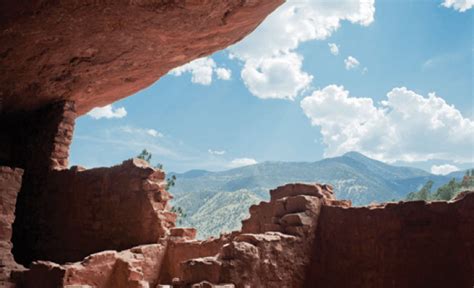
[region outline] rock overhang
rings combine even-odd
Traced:
[[[284,1],[280,0],[229,0],[225,1],[209,0],[177,0],[173,1],[155,0],[131,0],[109,1],[84,0],[74,1],[21,1],[7,0],[0,3],[0,82],[1,113],[10,113],[36,110],[54,102],[66,100],[74,102],[79,116],[98,106],[103,106],[128,96],[151,85],[170,70],[197,58],[205,56],[222,49],[240,40],[256,28],[261,21]]]

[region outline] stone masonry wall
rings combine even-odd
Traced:
[[[471,288],[474,283],[474,193],[464,193],[453,202],[426,202],[394,203],[364,207],[351,207],[348,201],[334,200],[330,185],[289,184],[271,191],[271,201],[252,206],[250,218],[244,221],[242,230],[223,235],[218,239],[199,241],[193,240],[195,229],[173,228],[168,237],[162,238],[155,244],[144,245],[120,252],[105,251],[88,256],[81,262],[59,265],[51,262],[34,261],[30,270],[17,275],[19,287],[57,287],[63,285],[88,285],[99,288],[120,287],[134,287],[139,288],[154,287],[158,284],[171,285],[176,288],[193,287],[336,287],[386,287],[390,288],[441,287]]]
[[[166,211],[167,202],[171,197],[164,189],[164,172],[149,167],[144,161],[134,159],[114,167],[86,170],[79,167],[68,168],[69,146],[72,140],[75,119],[76,115],[74,103],[65,101],[53,104],[31,113],[11,115],[1,114],[2,140],[6,139],[7,144],[0,144],[7,151],[0,154],[0,164],[6,164],[24,168],[23,182],[17,199],[16,216],[13,226],[13,253],[17,262],[27,265],[34,260],[52,260],[60,263],[79,260],[90,254],[109,249],[121,250],[142,244],[153,243],[167,234],[170,227],[174,226],[175,214]]]
[[[309,263],[314,234],[321,205],[332,203],[332,192],[327,190],[320,185],[290,184],[273,190],[271,201],[255,206],[270,205],[274,217],[268,221],[279,224],[275,226],[263,225],[267,229],[247,233],[239,231],[223,235],[218,239],[209,239],[205,241],[192,240],[196,233],[194,229],[173,228],[168,237],[160,240],[157,244],[140,246],[118,253],[114,251],[106,251],[94,254],[77,263],[61,265],[45,261],[35,261],[21,279],[20,287],[55,287],[63,285],[89,285],[102,288],[114,287],[154,287],[158,284],[172,285],[177,288],[191,287],[214,287],[213,284],[231,284],[223,287],[299,287],[303,286],[306,269]],[[260,220],[255,212],[247,223]]]
[[[315,247],[312,258],[312,262],[306,282],[306,287],[343,287],[356,287],[373,288],[380,287],[395,288],[426,287],[435,288],[449,287],[470,288],[474,287],[474,193],[470,193],[454,202],[435,202],[427,203],[423,201],[389,204],[377,206],[346,208],[330,206],[322,206],[318,228],[316,232]]]
[[[65,101],[55,103],[34,112],[16,115],[2,115],[3,134],[8,136],[9,141],[12,141],[9,151],[1,161],[7,164],[24,169],[23,183],[17,199],[16,216],[13,226],[13,241],[15,258],[19,263],[27,264],[36,256],[35,248],[41,240],[41,235],[49,232],[51,228],[47,229],[52,206],[46,200],[49,194],[48,185],[54,171],[66,169],[68,165],[69,148],[72,138],[76,114],[74,104],[75,103]]]
[[[31,265],[31,269],[22,275],[17,283],[17,287],[33,288],[42,287],[48,288],[63,287],[86,287],[109,288],[145,288],[156,287],[158,280],[159,272],[161,269],[166,246],[162,243],[144,245],[120,252],[108,250],[90,255],[80,262],[59,265],[55,263],[46,261],[36,261]]]
[[[69,170],[50,171],[44,186],[35,199],[35,210],[23,215],[23,221],[35,229],[23,229],[24,233],[18,236],[14,249],[14,253],[20,263],[28,263],[34,260],[49,260],[61,263],[68,261],[77,261],[90,254],[105,250],[122,250],[141,244],[156,243],[162,237],[168,234],[168,229],[174,226],[176,214],[166,211],[167,203],[171,196],[164,188],[164,173],[149,166],[147,162],[139,159],[132,159],[110,168],[99,168],[87,170],[79,167],[73,167]]]
[[[193,284],[205,281],[215,284],[233,284],[236,288],[253,287],[301,287],[305,284],[306,270],[310,262],[310,257],[314,239],[314,232],[317,228],[320,210],[323,205],[332,205],[333,198],[332,187],[328,185],[310,184],[288,184],[270,191],[271,197],[270,202],[263,202],[250,208],[250,218],[243,221],[242,231],[236,231],[220,237],[222,246],[217,253],[188,259],[180,259],[179,270],[174,272],[175,282],[165,284],[172,284],[176,287],[189,287]]]
[[[74,126],[76,115],[74,103],[65,101],[52,104],[37,111],[23,114],[0,114],[0,128],[2,132],[0,134],[0,165],[7,165],[13,167],[19,167],[25,169],[25,172],[37,174],[52,169],[64,169],[68,167],[69,146],[72,140]]]
[[[11,241],[12,233],[12,224],[14,220],[15,205],[16,203],[17,195],[20,189],[23,170],[10,168],[11,167],[0,166],[0,287],[8,287],[6,283],[10,277],[10,271],[14,269],[21,269],[21,267],[15,263],[11,250],[12,250],[12,245]]]

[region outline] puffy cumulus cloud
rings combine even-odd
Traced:
[[[217,68],[215,71],[218,78],[218,79],[225,80],[230,80],[231,78],[231,71],[230,69],[222,68]]]
[[[312,76],[306,73],[301,70],[302,62],[302,57],[294,53],[289,53],[279,57],[256,59],[249,60],[245,64],[241,74],[245,84],[253,95],[263,99],[274,98],[293,100],[301,90],[308,86],[312,79]]]
[[[456,166],[448,164],[445,164],[441,165],[433,165],[431,168],[431,172],[432,174],[441,175],[446,175],[452,172],[459,171],[460,169]]]
[[[334,43],[328,43],[329,48],[331,53],[332,54],[336,56],[339,55],[339,46]]]
[[[208,153],[212,155],[223,155],[227,152],[226,151],[222,150],[216,150],[208,149]]]
[[[228,166],[231,168],[235,168],[245,166],[253,165],[258,163],[255,159],[249,158],[236,158],[230,162]]]
[[[398,160],[410,162],[434,159],[447,159],[462,162],[474,162],[472,147],[474,147],[474,121],[464,117],[455,107],[446,103],[444,99],[431,92],[426,98],[404,87],[391,90],[387,95],[387,99],[377,106],[373,102],[371,98],[358,98],[349,96],[349,92],[341,86],[331,85],[316,91],[311,96],[304,98],[301,102],[301,106],[306,116],[310,118],[312,125],[320,127],[323,141],[326,146],[325,156],[336,156],[351,151],[359,151],[373,158],[389,162],[393,162]]]
[[[313,1],[307,0],[290,0],[285,3],[269,16],[254,32],[247,36],[244,40],[229,48],[231,58],[237,58],[245,62],[241,76],[252,94],[262,98],[270,98],[291,99],[310,85],[311,77],[302,71],[301,58],[292,55],[301,43],[312,40],[324,40],[340,27],[341,20],[366,26],[372,22],[375,10],[374,0],[343,0],[337,1],[317,0]],[[274,73],[279,73],[281,69],[268,69],[274,65],[287,62],[292,58],[300,59],[296,66],[294,60],[291,68],[286,69],[287,78],[276,77]],[[285,89],[278,93],[274,92],[272,86],[277,85],[285,87],[289,87],[298,84],[294,89]],[[266,64],[267,70],[262,66]],[[277,60],[281,58],[285,60]]]
[[[474,6],[474,0],[444,0],[444,1],[442,4],[443,6],[448,8],[452,8],[458,11],[463,12],[464,12],[470,9]]]
[[[117,118],[122,118],[126,116],[127,112],[125,108],[123,107],[116,108],[114,109],[112,105],[107,105],[103,107],[97,107],[88,112],[87,115],[95,119],[99,119],[104,118],[108,119]]]
[[[375,9],[373,0],[344,0],[336,1],[318,0],[314,1],[306,0],[290,0],[281,6],[268,17],[254,32],[249,35],[242,41],[230,48],[231,53],[235,56],[244,59],[261,58],[293,51],[298,47],[300,43],[311,40],[323,40],[330,36],[333,32],[339,28],[341,20],[347,20],[353,23],[358,23],[366,26],[370,24],[373,20]]]
[[[173,69],[168,73],[175,76],[180,76],[186,73],[191,73],[191,82],[194,83],[204,85],[211,85],[213,78],[214,72],[220,80],[229,80],[231,77],[231,70],[221,67],[217,67],[217,65],[213,59],[209,57],[204,57],[192,61],[182,66]]]
[[[352,56],[348,56],[344,61],[345,65],[345,69],[348,70],[354,69],[358,67],[360,64],[360,63],[357,59]]]

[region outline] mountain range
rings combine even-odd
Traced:
[[[338,199],[347,199],[352,201],[353,205],[365,205],[376,202],[398,201],[404,199],[409,192],[416,191],[429,180],[434,181],[434,189],[454,178],[458,179],[462,178],[464,172],[460,171],[445,175],[434,175],[423,170],[410,167],[393,166],[367,157],[357,152],[349,152],[340,157],[328,158],[315,162],[265,162],[218,172],[213,172],[202,170],[193,170],[183,173],[169,173],[176,176],[177,180],[175,186],[170,189],[174,197],[172,205],[182,208],[187,217],[180,217],[181,226],[192,226],[197,228],[199,238],[217,235],[221,232],[234,230],[240,228],[240,221],[248,216],[248,209],[250,205],[269,199],[269,190],[285,184],[294,182],[313,183],[328,183],[334,186],[335,194]]]

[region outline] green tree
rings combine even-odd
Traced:
[[[418,193],[419,193],[419,200],[424,200],[426,201],[430,199],[431,194],[431,190],[434,183],[433,181],[429,180],[422,188]]]
[[[439,188],[438,189],[433,198],[436,200],[445,200],[447,201],[451,199],[458,193],[461,186],[461,184],[456,182],[456,178],[452,178],[448,183],[444,185]]]
[[[175,183],[177,179],[175,175],[171,175],[173,176],[167,178],[166,190],[168,190],[172,187],[175,186]]]
[[[464,182],[457,182],[455,178],[452,178],[449,182],[439,187],[432,195],[431,190],[433,185],[433,181],[429,181],[417,192],[412,192],[407,195],[406,199],[407,201],[422,200],[442,200],[447,201],[452,199],[459,193],[466,189],[462,186]]]
[[[143,149],[141,153],[136,157],[143,160],[144,160],[150,163],[152,156],[152,154],[145,149]]]
[[[143,149],[141,153],[137,156],[137,158],[142,159],[150,163],[150,162],[152,158],[152,154],[145,149]],[[167,178],[166,184],[166,188],[164,189],[168,190],[175,185],[177,179],[175,175],[171,175],[173,176]],[[158,162],[155,166],[155,168],[162,170],[163,170],[163,164],[159,163]]]
[[[419,199],[415,199],[417,194],[417,192],[411,192],[407,195],[406,200],[409,201],[414,201]]]
[[[152,154],[148,151],[145,149],[143,149],[141,153],[136,156],[138,158],[146,161],[150,163],[151,165]],[[163,170],[163,164],[159,163],[157,163],[154,167],[158,169]]]
[[[412,192],[408,194],[406,199],[409,201],[422,200],[426,201],[431,199],[431,190],[434,183],[432,180],[430,180],[417,192]]]
[[[182,220],[186,218],[187,216],[187,215],[181,207],[177,206],[178,207],[172,207],[170,211],[177,214],[177,220],[178,224],[182,224]]]

